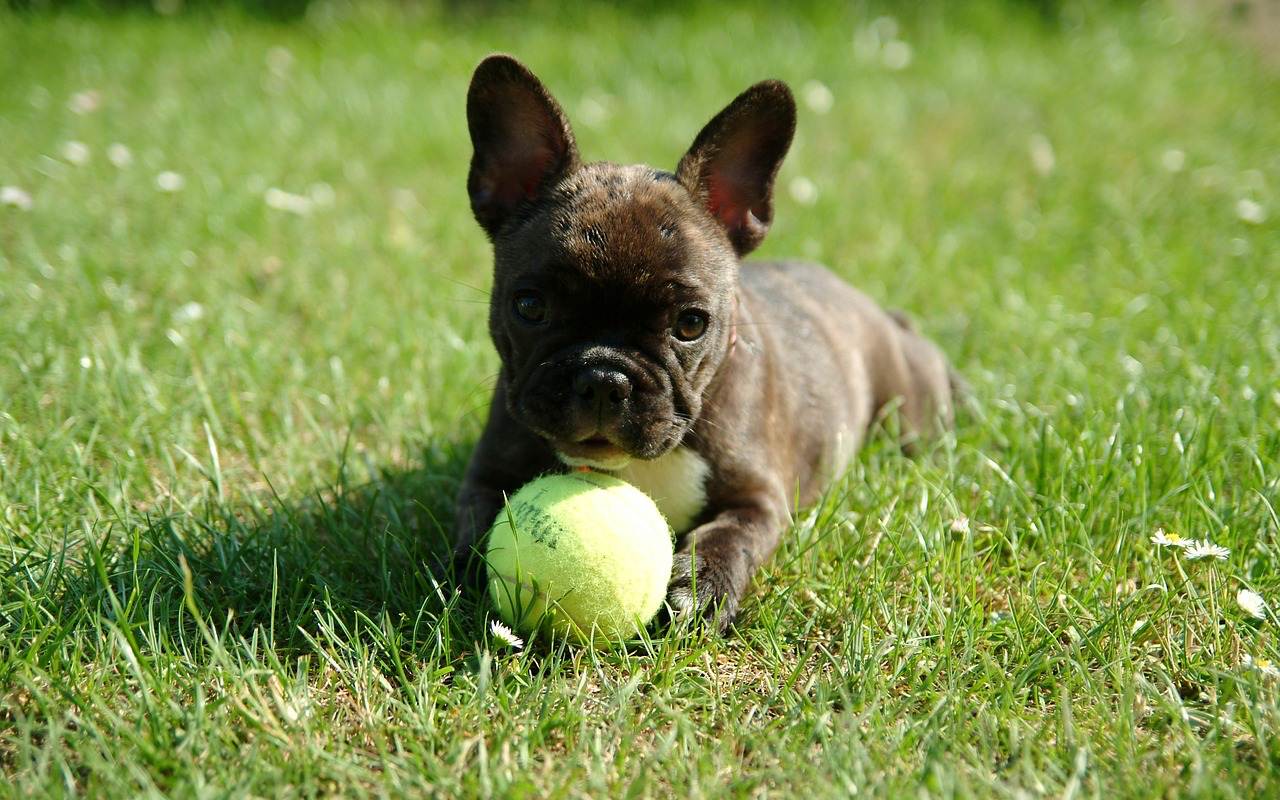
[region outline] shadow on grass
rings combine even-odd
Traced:
[[[56,551],[30,551],[18,557],[2,578],[8,607],[0,610],[0,624],[9,648],[22,649],[38,660],[57,659],[58,641],[83,642],[85,629],[117,630],[141,651],[198,652],[202,628],[215,631],[220,641],[270,649],[282,663],[331,645],[345,648],[357,642],[405,680],[403,654],[413,654],[416,662],[437,666],[458,661],[482,637],[485,606],[477,589],[459,591],[445,556],[451,549],[453,499],[471,443],[436,440],[425,445],[419,467],[407,470],[379,470],[373,479],[352,485],[341,468],[334,484],[295,502],[275,497],[259,504],[239,506],[213,502],[200,512],[111,526],[89,538],[65,541]]]

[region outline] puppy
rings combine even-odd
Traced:
[[[905,438],[913,439],[953,420],[952,378],[946,359],[935,345],[822,267],[801,262],[742,262],[763,240],[773,218],[772,185],[794,134],[797,109],[786,84],[768,80],[749,87],[703,127],[674,171],[581,160],[569,122],[555,99],[530,71],[510,56],[494,55],[479,63],[468,91],[467,118],[474,151],[467,184],[473,215],[493,243],[495,266],[488,327],[502,363],[487,421],[469,464],[457,501],[455,558],[469,559],[508,495],[539,474],[581,466],[613,472],[653,496],[680,538],[667,602],[675,613],[700,613],[723,631],[732,621],[753,574],[777,547],[796,503],[808,504],[848,462],[883,411],[894,406]]]

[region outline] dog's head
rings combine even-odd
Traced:
[[[506,406],[515,419],[546,439],[565,462],[617,469],[631,458],[653,459],[679,444],[700,414],[703,396],[732,347],[739,259],[762,242],[772,219],[772,185],[795,129],[795,103],[786,85],[772,80],[751,86],[706,125],[672,173],[647,167],[581,162],[568,120],[554,98],[531,72],[513,58],[496,54],[484,60],[475,71],[467,98],[467,117],[474,151],[467,185],[474,215],[494,244],[495,268],[489,327],[503,366]]]

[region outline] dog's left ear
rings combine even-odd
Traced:
[[[772,221],[772,195],[775,178],[793,138],[796,121],[796,104],[789,88],[782,81],[770,80],[755,84],[737,97],[705,126],[677,166],[677,175],[681,182],[725,228],[730,240],[739,256],[749,253],[762,242]]]

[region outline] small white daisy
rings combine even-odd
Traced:
[[[1048,175],[1054,171],[1056,164],[1056,158],[1054,149],[1049,139],[1042,134],[1034,134],[1029,141],[1029,154],[1034,170],[1041,175]]]
[[[185,184],[185,180],[182,175],[172,171],[163,171],[156,176],[156,185],[159,190],[166,192],[176,192],[181,190]]]
[[[132,163],[133,159],[132,153],[126,145],[119,143],[112,143],[107,149],[107,156],[109,161],[117,168],[124,168],[128,166]]]
[[[913,57],[913,51],[909,44],[900,40],[893,40],[885,43],[881,50],[881,62],[886,68],[896,71],[903,70],[911,64]]]
[[[592,92],[583,97],[577,111],[578,118],[582,119],[584,124],[593,128],[598,127],[609,119],[610,113],[606,96]]]
[[[20,187],[12,186],[0,186],[0,205],[5,206],[11,206],[23,211],[29,211],[33,205],[33,198],[29,193]]]
[[[278,75],[283,75],[290,69],[294,62],[294,57],[291,51],[282,46],[274,46],[267,51],[265,60],[269,70]]]
[[[511,630],[511,628],[501,622],[496,620],[491,621],[490,630],[493,636],[506,644],[510,647],[517,650],[522,649],[524,645],[524,641]]]
[[[875,19],[871,22],[869,27],[879,41],[886,41],[896,39],[900,30],[900,26],[895,17],[888,15],[883,15]]]
[[[970,519],[966,516],[962,515],[950,521],[949,525],[950,531],[957,534],[967,534],[970,530]]]
[[[83,90],[72,95],[68,102],[68,108],[74,113],[81,115],[92,113],[98,110],[101,105],[101,93],[96,90]]]
[[[793,199],[798,203],[805,206],[811,206],[817,201],[818,195],[818,190],[815,184],[809,179],[803,176],[797,176],[790,181],[789,186],[789,191]]]
[[[1266,676],[1274,678],[1280,677],[1280,668],[1273,662],[1267,659],[1260,658],[1256,659],[1249,654],[1245,654],[1242,659],[1242,665],[1248,668],[1254,669]]]
[[[1247,223],[1257,225],[1263,223],[1266,219],[1266,212],[1263,206],[1257,202],[1249,199],[1240,199],[1236,205],[1236,213],[1238,218]]]
[[[1185,554],[1187,558],[1192,560],[1204,558],[1214,558],[1218,560],[1226,560],[1230,554],[1230,549],[1213,543],[1207,539],[1196,541],[1189,546],[1185,548]]]
[[[1266,603],[1260,594],[1247,589],[1240,589],[1236,596],[1237,603],[1242,610],[1253,618],[1260,620],[1266,619]]]
[[[77,166],[83,166],[89,162],[91,155],[90,148],[83,142],[72,140],[64,143],[61,149],[61,153],[64,159],[70,163]]]
[[[330,184],[323,182],[319,182],[311,185],[308,190],[307,194],[312,203],[316,206],[329,206],[334,203],[336,196],[335,190]]]
[[[204,315],[204,307],[199,303],[194,301],[190,301],[177,308],[171,316],[176,323],[183,324],[200,320]]]
[[[810,110],[819,115],[824,115],[830,111],[834,103],[834,96],[830,88],[822,82],[815,80],[809,80],[802,89],[802,95],[806,104]]]
[[[1194,540],[1183,537],[1177,533],[1167,532],[1164,529],[1160,528],[1150,537],[1150,541],[1157,546],[1163,547],[1167,546],[1172,547],[1186,548],[1194,544]]]
[[[1161,163],[1165,170],[1171,173],[1175,173],[1179,172],[1184,168],[1186,161],[1186,155],[1184,151],[1175,148],[1171,148],[1164,151],[1161,157]]]
[[[264,192],[264,200],[267,206],[273,209],[301,215],[305,215],[311,211],[312,203],[311,199],[305,196],[289,192],[272,186]]]

